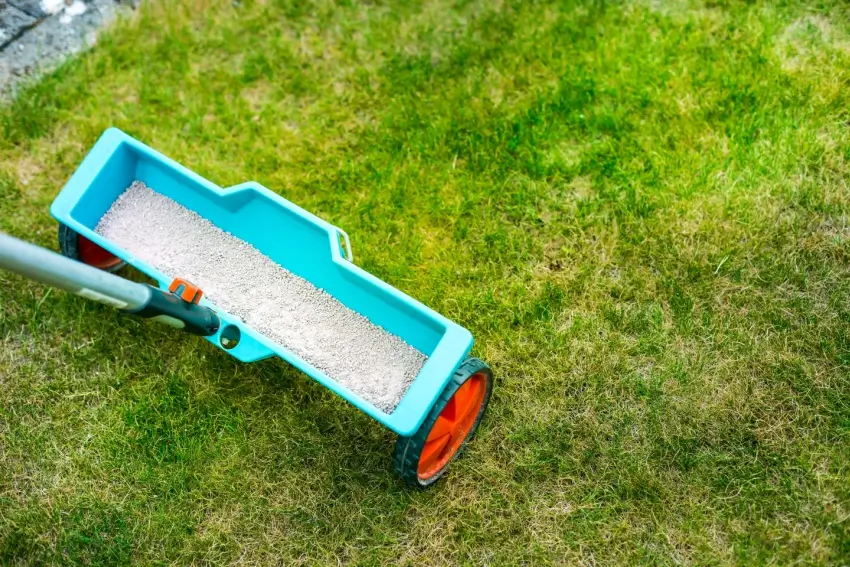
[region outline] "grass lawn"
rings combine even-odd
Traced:
[[[148,1],[136,16],[112,26],[93,48],[0,107],[0,230],[55,249],[56,225],[47,212],[50,202],[103,130],[115,125],[224,187],[254,179],[350,232],[358,264],[473,331],[476,355],[494,365],[496,392],[478,437],[447,478],[428,492],[406,490],[391,471],[392,434],[280,361],[243,365],[203,341],[0,273],[0,564],[319,564],[404,565],[679,564],[846,564],[850,559],[850,11],[844,2],[635,1],[623,3],[465,2],[195,1]]]

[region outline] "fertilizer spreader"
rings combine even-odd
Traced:
[[[494,386],[490,367],[470,355],[472,333],[355,265],[348,234],[252,181],[224,190],[117,129],[106,131],[53,202],[50,213],[59,221],[60,255],[0,233],[0,268],[145,318],[151,318],[201,336],[244,363],[279,356],[398,434],[394,457],[394,468],[408,485],[425,488],[440,478],[474,433],[485,412]],[[158,287],[126,280],[112,273],[129,264],[156,281]]]

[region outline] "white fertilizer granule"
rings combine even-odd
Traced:
[[[393,411],[426,360],[425,356],[398,337],[375,325],[311,283],[283,268],[249,244],[218,228],[207,220],[136,181],[118,198],[97,225],[96,231],[107,239],[171,277],[187,279],[201,288],[212,303],[286,348],[386,412]]]

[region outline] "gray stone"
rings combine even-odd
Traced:
[[[17,37],[27,29],[35,25],[36,19],[30,15],[14,6],[7,4],[0,0],[0,50]]]
[[[0,50],[0,93],[14,94],[12,89],[27,78],[49,71],[57,66],[67,57],[88,48],[94,43],[95,33],[98,29],[113,19],[122,7],[113,0],[90,0],[87,4],[88,10],[81,15],[68,19],[60,12],[44,19],[39,24],[25,32],[15,41]]]
[[[41,19],[50,15],[44,11],[40,0],[7,0],[8,3],[33,17],[34,18]]]

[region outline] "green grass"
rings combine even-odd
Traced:
[[[496,393],[478,437],[444,482],[428,492],[407,491],[391,473],[392,434],[277,360],[243,366],[205,342],[0,273],[0,564],[491,564],[847,564],[850,553],[850,15],[844,2],[637,1],[628,3],[458,2],[241,2],[148,2],[137,16],[113,26],[92,50],[30,87],[0,111],[0,230],[56,248],[49,203],[105,127],[115,125],[224,187],[254,179],[350,232],[360,265],[473,331],[477,355],[494,365]]]

